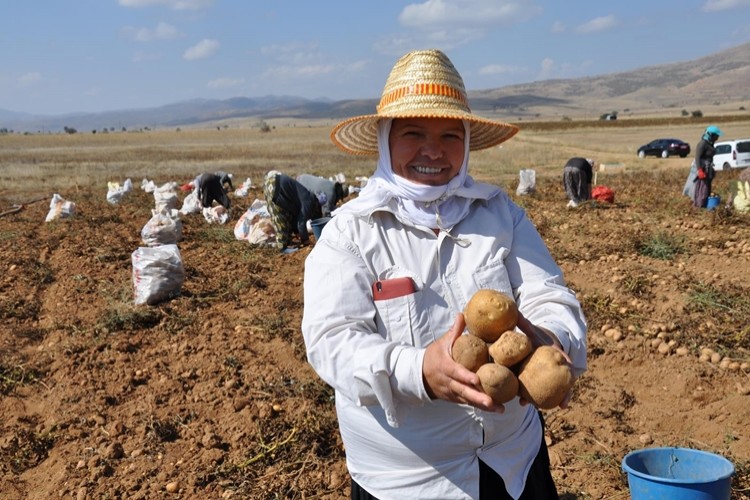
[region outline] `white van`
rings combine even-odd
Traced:
[[[713,160],[715,170],[722,170],[730,168],[742,168],[750,166],[750,139],[724,141],[715,143],[715,152]]]

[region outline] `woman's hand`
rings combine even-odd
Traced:
[[[491,399],[483,390],[478,376],[460,364],[454,361],[451,354],[453,345],[456,339],[461,336],[465,326],[464,314],[459,313],[451,329],[439,339],[426,348],[422,370],[425,387],[430,397],[473,406],[483,410],[502,413],[505,406],[496,404]]]
[[[572,366],[572,362],[568,355],[563,349],[559,339],[554,334],[547,330],[534,325],[519,312],[518,314],[517,327],[530,339],[534,349],[543,345],[552,346],[561,352],[568,364]],[[560,405],[561,408],[567,408],[572,394],[572,388],[566,395]],[[520,404],[523,405],[529,404],[527,400],[520,398]]]

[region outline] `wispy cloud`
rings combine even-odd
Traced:
[[[398,18],[400,25],[408,29],[407,33],[385,34],[374,45],[374,50],[381,54],[400,55],[416,46],[437,46],[444,50],[449,50],[484,38],[488,31],[504,26],[523,22],[542,13],[542,8],[536,5],[533,0],[427,0],[420,3],[413,3],[405,6]]]
[[[708,12],[712,12],[750,6],[750,0],[707,0],[705,4],[702,6],[701,10]]]
[[[567,26],[563,23],[559,21],[555,21],[552,25],[550,29],[550,32],[556,34],[563,33],[567,30]]]
[[[175,10],[198,10],[210,8],[215,2],[215,0],[118,0],[119,6],[137,8],[157,6],[163,6]]]
[[[560,63],[551,58],[544,58],[540,65],[540,69],[536,77],[537,81],[542,80],[568,78],[573,78],[585,75],[592,65],[592,61],[587,60],[575,65],[567,63]]]
[[[30,72],[20,76],[17,80],[17,84],[21,87],[27,87],[32,86],[42,81],[42,75],[38,72]]]
[[[123,28],[123,33],[134,40],[140,42],[150,42],[156,40],[164,40],[177,38],[180,35],[176,27],[166,22],[159,22],[154,29],[130,27],[130,26]]]
[[[217,89],[237,87],[243,85],[245,81],[243,78],[235,78],[223,77],[212,80],[207,83],[207,88]]]
[[[478,70],[478,74],[483,75],[502,75],[513,74],[518,73],[523,71],[523,69],[516,66],[512,66],[492,64],[482,67]]]
[[[157,53],[152,53],[139,51],[133,54],[132,61],[136,63],[147,62],[159,60],[161,59],[161,55]]]
[[[598,17],[576,27],[575,32],[579,34],[586,34],[608,30],[617,25],[616,17],[612,15]]]
[[[424,2],[407,5],[400,14],[398,19],[403,26],[427,29],[439,28],[462,28],[484,26],[494,26],[512,24],[524,21],[542,12],[542,8],[534,4],[533,0],[428,0]]]
[[[203,39],[195,45],[187,49],[183,54],[183,58],[187,60],[192,60],[203,59],[212,56],[218,49],[220,45],[218,41],[210,39]]]

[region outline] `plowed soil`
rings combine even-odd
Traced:
[[[186,276],[180,294],[153,306],[134,306],[131,255],[142,244],[141,230],[150,217],[154,197],[137,187],[117,205],[109,205],[100,189],[78,188],[59,193],[76,204],[76,216],[45,223],[49,200],[32,203],[0,218],[0,499],[98,498],[153,498],[348,499],[348,480],[331,392],[307,364],[300,332],[304,260],[310,248],[286,256],[236,240],[232,230],[240,213],[263,194],[254,189],[247,198],[234,198],[234,216],[226,225],[208,224],[200,214],[184,216],[182,239],[178,244]],[[750,218],[720,207],[715,211],[695,210],[680,193],[685,171],[609,176],[605,181],[617,192],[614,204],[590,203],[573,210],[567,209],[559,179],[540,179],[536,194],[516,198],[528,211],[585,307],[590,329],[588,371],[577,382],[570,409],[545,411],[554,478],[564,498],[629,498],[628,485],[620,460],[632,449],[655,446],[682,446],[716,452],[732,460],[736,468],[733,498],[748,498],[750,487],[750,353]],[[22,201],[8,192],[0,195],[0,210]],[[737,173],[721,173],[716,182],[725,182]]]

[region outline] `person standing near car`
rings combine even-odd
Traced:
[[[591,199],[591,187],[593,175],[594,160],[580,157],[573,157],[568,160],[564,167],[563,174],[563,184],[569,200],[567,207],[575,208],[583,201]]]
[[[693,197],[693,205],[697,208],[705,208],[707,203],[707,198],[711,195],[712,183],[715,173],[713,166],[713,158],[715,153],[715,149],[714,145],[716,141],[722,134],[721,130],[716,126],[712,125],[707,127],[701,139],[696,147],[695,162],[696,166],[695,187]]]

